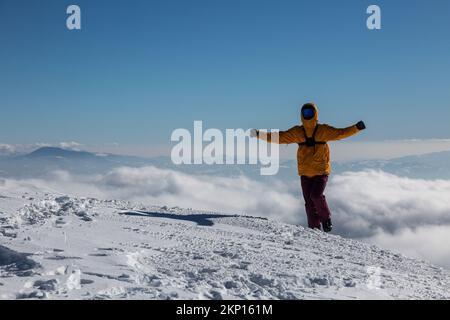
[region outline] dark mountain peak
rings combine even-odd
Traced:
[[[42,147],[24,156],[34,158],[39,157],[63,157],[67,158],[74,157],[80,158],[78,157],[95,157],[95,155],[91,153],[83,151],[79,151],[71,150],[55,147]]]

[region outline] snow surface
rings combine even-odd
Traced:
[[[188,209],[147,206],[124,201],[78,198],[28,187],[0,184],[0,298],[5,299],[450,299],[449,272],[444,269],[357,241],[256,217],[204,212]]]

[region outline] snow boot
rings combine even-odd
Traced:
[[[332,231],[332,223],[331,219],[328,219],[322,223],[322,227],[324,232],[328,233]]]

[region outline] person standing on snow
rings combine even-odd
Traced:
[[[307,103],[302,106],[301,113],[301,126],[295,126],[286,131],[280,131],[278,141],[273,141],[282,144],[298,143],[299,147],[297,153],[298,169],[298,173],[301,178],[301,184],[309,228],[320,229],[322,225],[323,231],[328,232],[332,231],[331,213],[324,194],[323,195],[331,171],[330,158],[330,152],[327,142],[343,139],[351,136],[366,128],[364,122],[360,121],[355,125],[345,128],[340,129],[324,124],[318,124],[318,109],[316,105],[312,103]],[[252,128],[250,135],[264,140],[270,143],[272,139],[271,133],[263,134],[260,135],[258,130]]]

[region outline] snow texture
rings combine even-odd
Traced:
[[[444,269],[360,242],[258,217],[197,211],[190,209],[145,206],[124,201],[73,197],[39,190],[13,189],[0,186],[0,299],[321,299],[450,299],[449,272]]]

